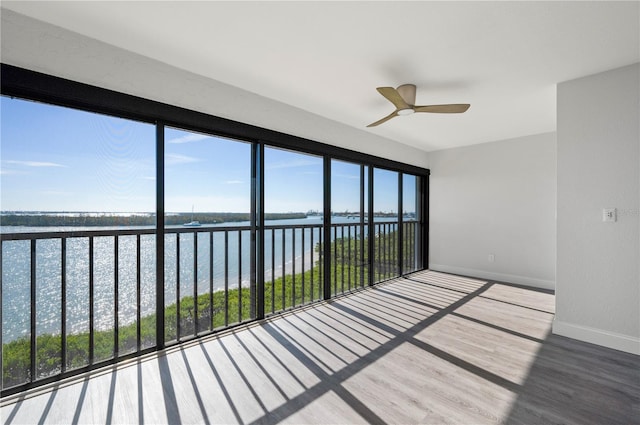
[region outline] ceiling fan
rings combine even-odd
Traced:
[[[396,110],[387,116],[375,122],[368,125],[367,127],[372,127],[377,126],[399,115],[409,115],[417,112],[440,113],[464,113],[470,106],[470,104],[452,104],[419,106],[415,105],[416,90],[416,86],[412,84],[404,84],[395,89],[392,87],[378,87],[377,90],[381,94],[395,106]]]

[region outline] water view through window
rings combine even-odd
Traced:
[[[370,285],[419,268],[419,177],[362,164],[202,132],[153,124],[1,96],[2,115],[0,173],[0,205],[2,325],[2,390],[10,389],[145,352]],[[325,191],[331,190],[327,209]]]
[[[323,265],[321,261],[323,193],[323,161],[321,157],[268,147],[266,147],[264,155],[265,181],[265,209],[266,217],[274,217],[282,213],[285,220],[279,221],[269,220],[265,222],[265,311],[273,313],[321,299],[323,295],[322,288]]]
[[[332,174],[331,191],[332,198],[331,233],[333,243],[331,253],[333,266],[332,285],[332,294],[339,294],[358,288],[364,287],[369,281],[368,253],[367,246],[369,217],[368,212],[368,166],[336,160],[332,160],[331,165]]]
[[[165,319],[165,339],[173,340],[251,318],[251,301],[248,293],[250,280],[250,239],[249,224],[251,207],[251,144],[235,140],[170,128],[165,128],[164,188],[165,220],[165,306],[170,310]],[[238,227],[232,230],[207,231],[203,229],[230,227]]]
[[[137,264],[135,236],[115,237],[108,234],[113,230],[153,228],[155,221],[155,129],[153,125],[70,109],[2,97],[1,162],[1,233],[36,233],[43,238],[3,242],[2,247],[2,308],[3,386],[20,383],[25,380],[44,377],[63,369],[70,370],[122,354],[136,350],[136,328],[139,318],[151,316],[155,307],[154,251],[151,236],[140,236],[139,246],[141,253]],[[152,345],[155,338],[151,326],[142,329],[142,345]],[[77,237],[61,238],[45,237],[59,232],[74,233]],[[29,357],[35,348],[36,371],[29,371]],[[93,236],[80,236],[87,231],[103,231]],[[117,327],[121,332],[116,346],[114,331]],[[35,346],[27,343],[35,331]],[[135,283],[140,269],[139,289]],[[66,356],[62,359],[63,345]]]

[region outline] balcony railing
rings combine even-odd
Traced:
[[[176,343],[253,320],[260,302],[267,316],[324,299],[324,287],[328,275],[331,296],[348,292],[418,269],[420,224],[414,221],[395,222],[332,224],[329,230],[329,258],[325,259],[325,234],[323,224],[265,225],[263,269],[264,299],[257,299],[256,249],[251,240],[252,230],[249,226],[170,228],[164,229],[164,308],[159,309],[157,303],[156,228],[29,233],[6,233],[0,235],[0,280],[2,311],[2,396],[155,350],[158,346]],[[162,320],[164,332],[158,339],[157,320]],[[374,236],[369,246],[369,230]]]

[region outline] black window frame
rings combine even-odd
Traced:
[[[265,318],[264,303],[264,269],[262,265],[264,250],[264,147],[280,148],[321,157],[324,162],[324,187],[323,202],[325,241],[330,240],[331,218],[331,160],[338,160],[367,167],[368,179],[367,212],[373,214],[374,168],[398,172],[398,186],[399,224],[402,229],[402,179],[404,174],[409,174],[417,177],[418,200],[416,208],[420,213],[416,219],[421,227],[421,239],[416,249],[420,251],[416,271],[428,269],[429,206],[429,169],[424,168],[240,122],[148,99],[42,73],[2,63],[0,67],[1,95],[152,124],[156,126],[156,252],[164,254],[164,128],[171,127],[252,143],[251,235],[252,253],[256,256],[252,261],[252,291],[256,291],[257,305],[252,305],[252,316],[257,320]],[[40,381],[36,381],[2,390],[2,397],[106,365],[102,363],[97,365]],[[157,311],[164,311],[164,255],[156,255]],[[163,315],[158,313],[156,325],[157,345],[151,350],[146,350],[136,355],[165,348]],[[324,274],[324,300],[332,298],[329,273]],[[324,252],[325,269],[329,271],[330,252]],[[369,261],[373,261],[372,243],[368,243]],[[369,280],[364,287],[374,285],[373,273],[369,273]],[[399,275],[403,275],[404,271],[399,263]],[[112,363],[127,359],[113,358]],[[330,245],[326,242],[323,249],[328,250]],[[373,226],[373,220],[369,220],[369,226]],[[0,332],[0,348],[3,339]],[[0,304],[3,299],[0,290]]]

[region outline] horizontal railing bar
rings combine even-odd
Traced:
[[[42,239],[63,238],[116,236],[135,235],[152,235],[156,234],[156,228],[136,228],[132,229],[113,229],[66,231],[42,232],[24,232],[0,233],[0,240],[4,241],[19,240]],[[169,234],[178,233],[201,233],[250,230],[251,226],[224,226],[208,227],[205,226],[196,228],[165,228],[164,232]],[[264,229],[301,229],[322,228],[324,224],[290,224],[282,225],[274,224],[264,225]],[[332,223],[329,227],[352,227],[359,226],[360,223],[355,222],[353,223]],[[385,224],[397,224],[397,221],[374,221],[374,225]],[[403,223],[418,223],[418,220],[403,220]]]
[[[374,221],[374,224],[398,224],[398,221],[396,220],[394,221]],[[402,219],[403,223],[416,223],[419,221],[415,220],[410,220]],[[360,223],[354,223],[354,225],[358,224]]]
[[[71,238],[88,237],[105,237],[134,235],[156,235],[156,228],[145,228],[143,229],[114,229],[71,231],[37,232],[26,232],[0,233],[0,240],[5,241],[10,241],[40,239]],[[218,227],[178,228],[164,228],[165,234],[200,233],[250,230],[250,226],[222,226]],[[285,225],[265,225],[265,229],[303,229],[322,228],[324,224],[289,224]],[[330,227],[336,227],[359,226],[359,223],[332,223]],[[374,224],[398,223],[395,221],[391,222],[387,221],[374,221]],[[411,220],[403,220],[404,223],[417,223],[417,221]]]
[[[157,233],[155,229],[120,229],[116,230],[102,230],[80,231],[41,232],[31,233],[24,232],[10,233],[0,233],[0,240],[4,241],[42,239],[70,238],[87,237],[108,237],[126,235],[153,234]]]
[[[295,229],[304,228],[322,228],[323,224],[319,223],[317,224],[287,224],[283,225],[275,224],[264,225],[265,229],[286,229],[297,228]]]
[[[25,232],[7,233],[0,233],[0,240],[4,241],[17,240],[43,239],[66,238],[91,237],[106,237],[136,235],[154,235],[157,233],[155,228],[149,229],[121,229],[99,230],[69,231],[41,232],[30,233]],[[247,226],[227,226],[223,227],[201,227],[196,229],[164,228],[164,234],[201,233],[247,230],[251,228]]]
[[[134,235],[156,235],[156,228],[150,228],[148,229],[122,229],[67,231],[41,232],[26,232],[0,233],[0,240],[5,241],[13,241],[22,240],[68,238],[93,237],[106,237]],[[249,226],[222,226],[220,227],[200,227],[196,229],[190,228],[165,228],[165,234],[201,233],[250,230]],[[264,226],[268,228],[318,228],[323,226],[321,224],[317,225],[312,224],[310,225],[286,225]]]
[[[250,226],[228,226],[212,227],[200,226],[202,227],[190,228],[165,228],[165,233],[178,233],[182,234],[187,233],[203,233],[216,232],[233,231],[237,231],[250,230]]]

